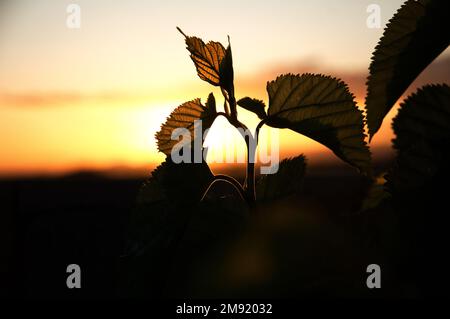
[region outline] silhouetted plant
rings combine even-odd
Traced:
[[[340,158],[358,169],[364,174],[370,175],[370,154],[364,139],[362,112],[357,107],[353,96],[344,82],[328,76],[313,74],[294,75],[290,74],[282,75],[275,80],[267,83],[267,89],[269,97],[269,105],[267,109],[263,101],[248,97],[236,101],[233,76],[232,54],[230,44],[226,48],[218,42],[210,42],[206,44],[199,38],[188,36],[178,29],[185,37],[186,44],[196,68],[199,77],[214,86],[219,86],[225,100],[223,112],[217,112],[215,98],[211,92],[205,106],[197,99],[185,103],[175,109],[156,135],[159,150],[169,157],[173,147],[178,142],[171,139],[172,130],[182,127],[194,132],[194,120],[202,120],[203,132],[210,128],[217,116],[224,116],[231,125],[238,129],[244,138],[247,146],[247,168],[246,181],[242,185],[232,177],[221,175],[213,176],[211,184],[217,181],[224,181],[233,185],[246,201],[251,205],[256,202],[255,185],[254,161],[259,132],[263,125],[279,128],[288,128],[313,139],[328,147]],[[277,184],[278,192],[283,194],[283,188],[288,188],[287,184],[274,181],[278,178],[286,182],[286,176],[297,177],[296,170],[304,168],[303,156],[292,160],[286,160],[281,163],[282,174],[278,173],[262,181]],[[248,134],[248,127],[238,119],[238,105],[256,114],[261,120],[253,134]],[[286,170],[292,170],[292,174],[285,173]],[[264,192],[268,192],[267,185]]]
[[[372,179],[371,156],[365,141],[364,115],[358,108],[346,84],[340,80],[319,74],[282,75],[267,83],[268,108],[262,100],[246,97],[237,100],[233,81],[234,73],[230,43],[226,48],[218,42],[204,43],[200,38],[188,36],[178,29],[184,35],[187,47],[199,77],[210,84],[219,87],[224,98],[224,111],[217,111],[215,96],[210,94],[204,106],[198,98],[185,103],[174,110],[156,135],[158,147],[167,157],[143,186],[138,197],[138,204],[132,222],[128,255],[134,257],[127,278],[131,287],[151,288],[153,294],[159,295],[166,285],[177,249],[188,228],[200,229],[205,233],[229,233],[246,218],[246,212],[259,202],[273,201],[297,192],[301,187],[306,165],[304,155],[282,161],[276,174],[262,176],[255,184],[254,159],[260,129],[265,125],[277,128],[287,128],[306,136],[326,146],[343,161],[358,169],[364,175]],[[450,135],[450,87],[446,84],[425,86],[404,100],[392,125],[396,136],[393,142],[398,155],[387,175],[376,178],[359,212],[375,210],[385,203],[398,202],[406,207],[423,209],[438,187],[432,182],[438,177],[446,181],[448,174]],[[420,72],[449,46],[450,36],[448,20],[449,0],[408,0],[391,19],[373,55],[367,85],[366,109],[368,130],[371,138],[376,134],[385,116]],[[177,142],[170,138],[174,128],[185,128],[194,133],[194,121],[201,119],[203,132],[212,126],[217,116],[224,116],[234,128],[247,130],[247,126],[239,120],[238,106],[256,114],[260,120],[253,135],[243,135],[247,146],[246,180],[243,184],[228,175],[213,175],[206,162],[174,164],[170,156],[172,149]],[[212,185],[219,181],[224,181],[232,186],[249,205],[241,207],[234,198],[226,198],[219,194],[202,203]],[[234,211],[235,222],[227,223],[210,220],[211,214],[200,215],[205,209],[228,217]],[[407,224],[416,226],[421,222],[410,217]],[[211,243],[201,237],[202,248]],[[194,156],[192,144],[190,156]],[[216,226],[211,230],[209,222]],[[422,190],[421,196],[414,196]],[[250,143],[253,138],[257,143]]]

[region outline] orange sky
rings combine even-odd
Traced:
[[[153,136],[170,111],[181,103],[199,97],[205,100],[209,92],[214,92],[219,105],[223,104],[220,92],[198,78],[181,35],[174,29],[177,24],[188,34],[225,43],[227,34],[231,36],[235,73],[236,93],[238,97],[249,96],[266,100],[265,83],[281,73],[321,72],[341,77],[348,83],[359,104],[363,105],[368,64],[371,53],[383,30],[366,28],[366,6],[374,1],[307,0],[303,1],[228,1],[227,5],[209,1],[157,1],[146,2],[135,0],[124,2],[100,1],[34,1],[16,0],[3,2],[0,8],[0,134],[1,141],[0,175],[12,175],[65,172],[80,169],[108,169],[114,167],[140,168],[156,164],[165,158],[157,150]],[[334,156],[318,144],[297,134],[283,130],[280,136],[281,157],[305,153],[312,161]],[[413,88],[423,83],[448,81],[449,52],[447,51],[414,83]],[[390,119],[394,114],[393,110],[372,143],[375,156],[381,156],[391,141]],[[74,2],[81,6],[81,29],[68,29],[65,24],[67,4]],[[221,149],[223,132],[232,132],[224,120],[213,125],[208,142]],[[383,26],[403,1],[380,1]],[[250,122],[251,127],[257,124],[256,117],[244,110],[239,110],[241,120]]]

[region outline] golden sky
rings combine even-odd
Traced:
[[[214,92],[219,105],[223,104],[220,92],[198,78],[185,46],[184,39],[174,28],[179,25],[187,34],[226,43],[228,34],[232,43],[237,98],[249,96],[266,100],[265,83],[282,73],[320,72],[344,78],[360,105],[364,104],[365,82],[371,54],[386,23],[403,1],[399,0],[372,0],[222,1],[143,1],[81,0],[75,1],[11,0],[0,3],[0,175],[65,172],[80,169],[108,169],[114,167],[138,168],[156,164],[164,159],[164,155],[157,152],[154,134],[173,108],[186,101],[199,97],[205,102],[208,92]],[[281,157],[304,153],[311,158],[335,157],[318,144],[306,138],[283,131],[280,137]],[[448,80],[449,55],[447,50],[414,84]],[[372,143],[374,156],[382,156],[392,137],[389,118],[395,115],[393,110]],[[75,2],[81,7],[81,29],[69,29],[66,25],[66,6]],[[366,26],[367,6],[372,3],[380,4],[382,29],[371,29]],[[224,120],[213,125],[208,142],[220,146],[224,132],[232,132]],[[244,110],[239,110],[241,119],[255,125],[257,119]]]

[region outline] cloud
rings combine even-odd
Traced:
[[[317,59],[309,59],[292,63],[275,63],[270,66],[261,68],[262,71],[257,72],[237,78],[238,91],[246,95],[255,94],[257,98],[267,99],[266,85],[267,81],[274,80],[278,75],[286,73],[298,74],[307,73],[319,73],[336,77],[341,79],[347,83],[351,91],[360,103],[364,103],[366,92],[366,81],[368,74],[368,70],[352,70],[338,69],[321,64]],[[406,96],[419,87],[429,83],[437,83],[450,82],[450,74],[448,71],[450,68],[450,55],[445,55],[440,57],[427,67],[421,75],[417,78],[406,92]]]
[[[161,102],[168,99],[188,98],[187,91],[195,95],[204,91],[209,91],[211,87],[201,86],[196,79],[192,82],[177,87],[183,87],[183,91],[173,87],[162,90],[144,92],[140,91],[132,92],[112,92],[114,91],[95,93],[65,92],[37,92],[16,93],[0,92],[0,105],[23,107],[49,107],[80,104],[85,103],[97,103],[114,105],[118,104],[125,105],[137,102]],[[266,83],[275,79],[278,75],[286,73],[300,74],[305,73],[319,73],[333,76],[341,79],[346,82],[359,103],[363,105],[366,92],[366,80],[369,70],[353,70],[339,69],[324,65],[319,59],[312,58],[291,63],[272,63],[260,66],[259,71],[240,76],[236,69],[236,84],[238,97],[249,96],[267,100]],[[450,55],[446,54],[440,57],[427,67],[425,71],[418,77],[406,92],[406,96],[419,87],[428,83],[437,83],[450,82],[450,75],[448,71],[450,67]]]
[[[130,100],[137,101],[141,100],[144,101],[148,101],[151,97],[141,94],[136,94],[117,92],[111,93],[111,92],[92,94],[87,94],[75,92],[60,92],[30,93],[0,93],[0,104],[4,105],[20,107],[48,107],[70,105],[85,103],[92,103],[113,104],[125,102],[129,103]]]

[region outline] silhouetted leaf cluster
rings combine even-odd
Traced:
[[[304,155],[299,155],[299,156],[282,160],[279,164],[277,173],[265,175],[260,178],[256,184],[257,198],[260,201],[269,201],[278,199],[295,194],[300,192],[303,182],[306,166],[306,160]]]

